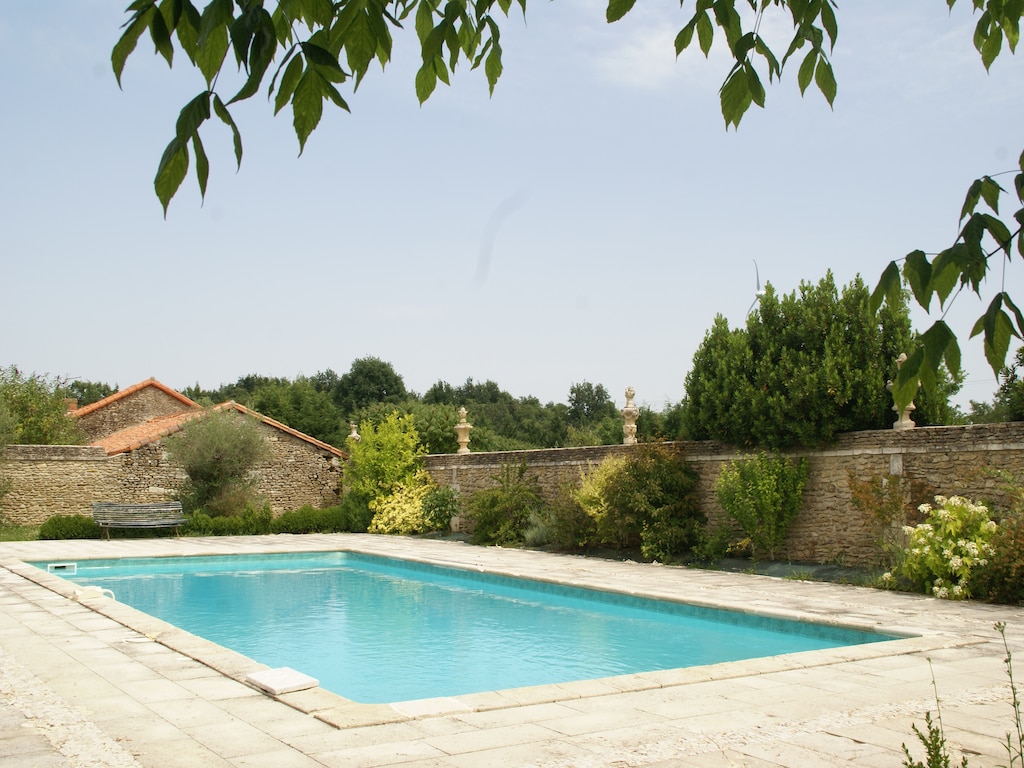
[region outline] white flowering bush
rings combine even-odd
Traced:
[[[965,599],[971,597],[971,576],[974,570],[986,566],[993,553],[991,541],[997,529],[996,523],[989,519],[988,509],[965,498],[936,496],[935,505],[923,504],[918,508],[927,518],[922,524],[903,527],[908,540],[899,563],[892,571],[882,576],[883,584],[896,582],[907,585],[914,590],[946,599]]]

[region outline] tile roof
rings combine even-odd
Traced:
[[[80,417],[101,409],[117,401],[148,387],[153,387],[178,400],[185,406],[191,409],[202,409],[199,404],[173,389],[163,384],[154,378],[150,378],[119,391],[91,404],[70,411],[70,415],[74,417]]]
[[[176,432],[182,429],[186,422],[192,419],[208,417],[210,411],[200,409],[192,409],[173,414],[152,419],[144,423],[123,429],[91,444],[103,448],[108,456],[136,450]],[[337,448],[234,402],[230,401],[213,407],[213,411],[233,410],[249,416],[340,458],[345,458],[346,454]]]

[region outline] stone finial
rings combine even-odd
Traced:
[[[466,454],[470,453],[469,444],[470,440],[469,433],[474,427],[466,421],[467,413],[466,407],[462,406],[458,412],[460,419],[459,423],[454,427],[457,434],[457,439],[458,447],[457,454]]]
[[[635,392],[634,387],[630,386],[625,390],[626,403],[621,412],[624,421],[623,430],[624,434],[623,445],[633,445],[637,443],[636,436],[636,420],[640,413],[640,409],[634,404]]]
[[[897,431],[903,431],[913,429],[917,426],[912,419],[911,414],[916,408],[915,404],[911,401],[906,407],[900,410],[894,399],[894,403],[892,410],[898,414],[898,418],[893,424],[893,429]],[[896,360],[897,369],[899,370],[904,362],[908,359],[906,353],[901,353]],[[889,380],[886,385],[887,391],[892,392],[894,385],[893,381]]]
[[[350,422],[350,433],[347,438],[348,441],[355,442],[359,442],[361,438],[357,431],[357,426],[354,422]]]

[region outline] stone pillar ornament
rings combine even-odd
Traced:
[[[893,429],[897,431],[903,431],[913,429],[917,426],[912,419],[911,414],[916,408],[915,404],[911,401],[904,409],[900,410],[894,399],[894,405],[891,409],[898,414],[898,418],[893,424]],[[896,361],[898,371],[907,359],[906,353],[901,353]],[[893,381],[889,380],[886,386],[887,390],[892,392],[894,385]]]
[[[626,403],[621,412],[624,421],[623,430],[624,434],[623,445],[633,445],[637,443],[636,436],[636,420],[640,413],[640,409],[634,404],[635,390],[631,385],[625,391]]]
[[[348,441],[355,442],[359,442],[361,438],[357,431],[357,426],[354,422],[350,422],[350,433],[347,438]]]
[[[459,446],[456,454],[466,454],[470,453],[469,444],[470,440],[469,433],[474,427],[466,421],[467,412],[466,407],[460,407],[459,412],[460,422],[454,427],[457,434],[457,442]]]

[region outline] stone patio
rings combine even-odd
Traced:
[[[397,537],[340,534],[326,535],[0,543],[0,763],[6,768],[92,767],[97,766],[284,768],[400,766],[411,768],[468,768],[502,766],[708,766],[901,766],[903,742],[923,756],[910,727],[934,710],[937,687],[948,743],[977,767],[1009,764],[1001,742],[1014,725],[1002,643],[992,624],[1003,621],[1015,655],[1024,647],[1024,609],[942,601],[851,586],[548,554]],[[903,637],[895,641],[694,668],[385,705],[357,704],[318,688],[271,696],[243,681],[267,667],[104,597],[75,596],[75,585],[24,564],[26,560],[74,561],[88,558],[339,550],[341,549],[714,606],[882,631]]]

